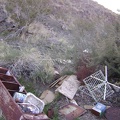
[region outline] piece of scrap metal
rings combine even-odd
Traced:
[[[81,107],[71,103],[67,105],[66,105],[59,110],[60,114],[64,115],[66,119],[67,120],[75,120],[73,119],[77,118],[85,113],[87,111],[83,108],[81,108]]]
[[[61,86],[58,87],[55,91],[60,93],[64,95],[70,99],[74,99],[73,98],[77,91],[80,85],[80,83],[77,79],[77,76],[75,75],[70,75],[70,76],[66,78],[63,82]]]
[[[47,120],[49,119],[45,114],[42,118],[41,115],[43,114],[27,114],[19,107],[18,103],[16,103],[15,99],[13,97],[17,91],[17,93],[18,93],[20,89],[18,89],[22,87],[22,86],[19,82],[14,76],[15,75],[9,74],[11,73],[8,69],[0,67],[0,110],[2,110],[2,115],[4,116],[5,120],[31,120],[31,119],[34,120]],[[26,94],[27,94],[26,90],[21,90],[23,91],[19,93]],[[26,114],[27,119],[25,117],[24,119],[24,114]],[[34,101],[35,103],[35,98]],[[43,119],[44,118],[46,119]]]

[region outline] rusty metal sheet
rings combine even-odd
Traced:
[[[8,75],[10,76],[0,73],[0,79],[3,81],[8,81],[17,83],[14,78],[15,77]]]
[[[8,70],[8,69],[0,67],[0,73],[6,74]]]
[[[8,91],[2,83],[0,80],[0,106],[2,110],[3,114],[4,115],[6,120],[49,120],[48,116],[47,115],[42,113],[43,114],[36,115],[32,115],[23,113],[21,109],[19,108],[17,104],[13,99],[9,92]]]
[[[16,83],[6,82],[2,82],[7,89],[12,90],[19,90],[19,87],[20,85]]]
[[[0,82],[0,106],[4,115],[6,119],[7,120],[19,120],[20,116],[22,115],[22,111],[20,110],[15,102],[10,94],[1,81]]]
[[[29,118],[30,118],[34,118],[32,120],[48,120],[50,119],[46,116],[48,115],[43,114],[35,115],[26,114],[27,118],[28,116],[30,117],[26,119],[26,118],[23,117],[25,113],[22,110],[18,105],[13,98],[14,93],[19,91],[19,86],[22,86],[12,74],[8,75],[6,75],[6,72],[9,71],[5,68],[1,68],[0,66],[0,107],[2,110],[3,115],[5,116],[6,120],[30,120]],[[25,89],[23,92],[23,93],[27,93]]]
[[[86,112],[86,110],[82,108],[81,107],[71,103],[65,106],[59,110],[60,113],[65,116],[66,120],[73,120],[78,117],[82,115]]]

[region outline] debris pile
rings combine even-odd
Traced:
[[[8,69],[0,67],[0,107],[2,110],[3,115],[4,115],[7,120],[18,120],[16,119],[25,120],[44,120],[49,120],[49,119],[45,113],[43,113],[44,106],[45,106],[44,102],[37,97],[33,94],[28,92],[28,93],[26,92],[25,87],[21,85],[18,81],[11,73]]]
[[[114,92],[111,86],[112,85],[118,89],[119,89],[119,87],[112,84],[107,81],[107,72],[104,77],[104,75],[102,71],[98,71],[91,75],[86,77],[87,78],[83,79],[84,85],[80,83],[81,82],[77,80],[77,76],[75,75],[65,75],[56,80],[49,85],[47,90],[43,91],[43,92],[40,96],[40,97],[35,96],[34,94],[29,92],[27,93],[24,86],[22,86],[12,74],[8,70],[4,68],[0,68],[0,94],[3,97],[0,97],[0,105],[3,111],[3,114],[6,116],[7,120],[12,120],[18,118],[22,120],[47,120],[51,119],[55,116],[55,112],[54,108],[49,108],[45,114],[44,110],[46,106],[52,104],[56,99],[56,95],[61,94],[68,102],[64,106],[64,104],[59,107],[57,111],[59,115],[64,117],[64,119],[69,120],[73,120],[79,117],[86,116],[89,110],[91,114],[91,115],[96,116],[99,118],[110,120],[113,118],[116,120],[120,120],[120,115],[117,113],[120,111],[120,107],[112,107],[107,105],[106,102],[107,104],[106,98],[112,95]],[[85,102],[83,105],[79,104],[79,103],[78,99],[76,102],[75,97],[77,96],[82,100],[83,96],[78,94],[77,95],[78,91],[89,96],[94,99],[94,104],[88,104],[87,106]],[[9,109],[12,109],[12,113],[10,117],[10,113],[6,110],[6,104],[7,104],[9,105]],[[7,98],[10,100],[5,100]],[[18,111],[16,114],[14,113]],[[113,114],[110,113],[115,113]]]

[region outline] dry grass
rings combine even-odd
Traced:
[[[11,46],[5,42],[4,41],[0,41],[0,57],[1,55],[0,60],[1,64],[3,64],[3,65],[8,63],[12,63],[17,59],[19,55],[19,51],[16,49],[15,49]]]
[[[72,46],[68,45],[69,44],[65,38],[64,37],[62,38],[60,37],[56,39],[57,41],[52,40],[48,40],[48,38],[52,36],[53,32],[50,31],[43,26],[38,25],[38,27],[35,23],[35,25],[30,26],[29,31],[34,33],[34,35],[27,37],[29,38],[23,37],[18,39],[20,40],[15,41],[8,39],[8,43],[3,41],[2,43],[1,41],[1,59],[1,63],[2,65],[4,60],[5,62],[4,64],[8,65],[9,63],[9,67],[13,74],[19,79],[24,77],[27,80],[31,80],[35,82],[38,80],[44,82],[51,82],[52,79],[53,81],[54,71],[54,66],[58,65],[58,69],[60,67],[60,69],[61,71],[65,69],[68,65],[70,57],[71,59],[72,54],[71,52],[73,48]],[[14,43],[16,43],[16,41],[18,46],[20,47],[16,48]],[[60,66],[64,66],[63,68],[61,67]],[[39,31],[44,30],[41,32]]]
[[[14,63],[11,67],[11,72],[12,70],[13,74],[19,78],[23,77],[27,80],[30,79],[34,81],[36,81],[38,79],[44,82],[48,82],[52,80],[51,79],[50,76],[54,75],[53,63],[51,59],[52,58],[50,58],[46,56],[41,55],[41,54],[37,49],[30,46],[27,46],[20,51],[21,53],[18,60],[14,62]]]
[[[49,0],[50,1],[46,0],[34,0],[36,1],[32,0],[7,0],[6,5],[7,12],[10,14],[11,18],[15,20],[20,26],[25,26],[23,25],[30,24],[34,19],[35,21],[36,16],[38,16],[40,14],[50,14],[52,11],[51,2],[53,1]]]
[[[112,52],[110,48],[114,48],[116,56],[119,58],[119,48],[115,45],[116,35],[116,29],[115,25],[105,21],[104,22],[105,16],[101,17],[101,19],[95,17],[95,21],[91,13],[78,5],[74,1],[64,0],[57,1],[57,0],[16,0],[7,0],[6,8],[11,17],[14,21],[18,23],[18,26],[23,27],[25,26],[25,32],[21,31],[19,38],[19,41],[16,37],[15,41],[17,41],[19,45],[19,49],[13,48],[15,47],[10,45],[12,41],[13,44],[13,39],[10,43],[9,36],[7,40],[8,43],[0,43],[1,59],[0,57],[1,64],[4,62],[10,64],[10,67],[14,74],[19,78],[23,76],[27,79],[34,79],[34,80],[38,79],[44,81],[49,81],[52,77],[54,73],[54,66],[58,65],[58,67],[62,72],[67,71],[72,67],[74,67],[79,59],[81,58],[84,49],[88,49],[93,52],[92,56],[93,58],[91,64],[95,65],[99,63],[103,63],[105,57],[111,56]],[[67,64],[70,59],[74,64]],[[82,12],[83,17],[79,16]],[[41,17],[45,18],[42,21],[41,18]],[[96,16],[96,13],[92,14]],[[117,31],[117,32],[119,36],[119,31]],[[87,5],[86,3],[82,6]],[[85,17],[84,15],[85,12]],[[89,15],[91,16],[86,16]],[[70,70],[71,71],[74,69]],[[44,20],[45,19],[45,23]]]

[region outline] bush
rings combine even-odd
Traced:
[[[19,50],[15,48],[12,46],[11,46],[5,42],[4,41],[0,41],[0,57],[1,55],[0,60],[1,63],[0,63],[2,66],[9,63],[14,63],[14,61],[18,58],[19,54]]]
[[[20,51],[21,53],[18,60],[14,62],[15,63],[11,66],[11,70],[14,75],[19,78],[22,77],[23,77],[27,80],[31,80],[36,81],[38,79],[42,81],[43,82],[47,82],[51,81],[51,77],[49,77],[54,75],[53,62],[48,56],[42,56],[40,52],[35,48],[28,46],[27,46]]]

